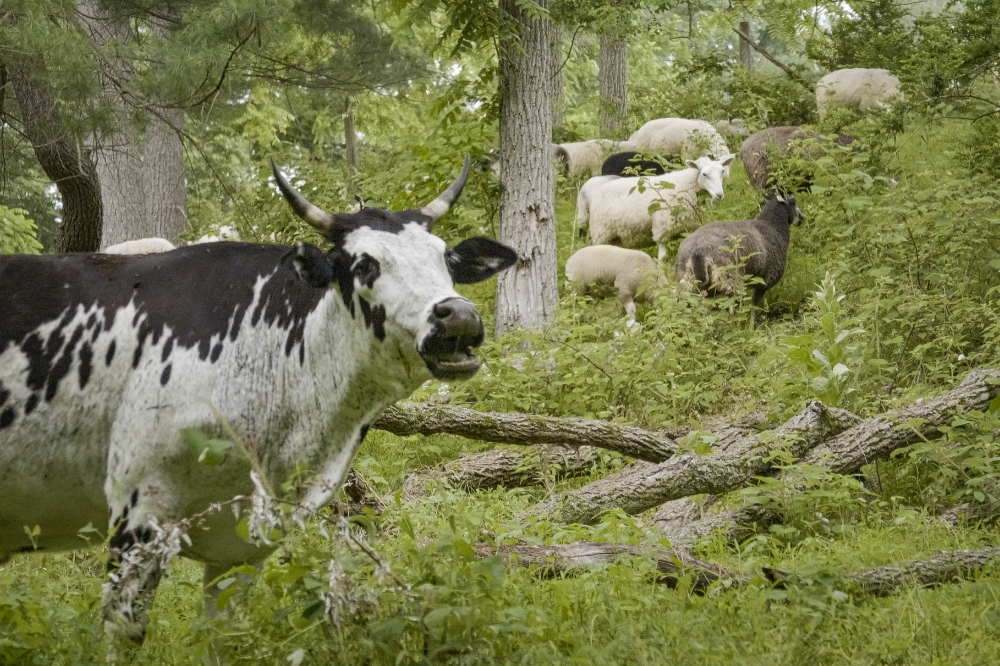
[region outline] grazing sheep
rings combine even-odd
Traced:
[[[782,126],[763,130],[752,135],[743,142],[740,153],[751,186],[760,192],[773,185],[769,166],[770,158],[779,153],[792,153],[810,160],[815,160],[823,156],[831,146],[823,134],[797,126]],[[856,139],[852,136],[840,134],[835,143],[840,146],[849,145]],[[796,188],[799,192],[807,189],[812,179],[812,174],[804,174],[804,181]]]
[[[589,210],[590,202],[595,193],[603,184],[620,179],[620,176],[610,175],[594,176],[587,180],[580,189],[578,193],[575,223],[575,227],[581,235],[585,235],[589,227],[589,223],[590,215]]]
[[[718,131],[707,121],[678,118],[662,118],[647,122],[628,139],[636,149],[663,153],[669,156],[687,160],[707,155],[714,157],[725,155],[730,152]]]
[[[240,236],[237,230],[231,226],[222,226],[218,228],[217,234],[208,235],[204,235],[191,243],[192,244],[198,244],[231,240],[237,241],[240,240]]]
[[[679,248],[676,266],[676,275],[679,282],[687,284],[702,294],[715,293],[734,294],[746,275],[761,277],[764,283],[753,285],[752,304],[759,306],[765,293],[781,279],[785,269],[791,224],[801,224],[804,218],[793,197],[780,194],[767,198],[757,219],[752,220],[712,223],[701,227],[684,239]]]
[[[126,255],[136,255],[165,252],[176,249],[170,241],[157,237],[151,237],[131,241],[127,241],[109,246],[101,252],[105,254]]]
[[[886,100],[899,92],[900,80],[886,69],[848,68],[834,71],[821,78],[816,87],[817,110],[822,120],[830,110],[838,106],[851,109],[887,108]]]
[[[640,151],[626,151],[613,154],[604,161],[601,168],[601,172],[603,176],[613,175],[618,176],[647,174],[660,175],[666,172],[660,161],[649,159],[635,159],[645,154]]]
[[[697,192],[704,189],[715,199],[723,198],[723,175],[736,156],[726,154],[720,161],[705,157],[687,161],[688,168],[658,176],[626,177],[601,176],[602,181],[588,188],[589,182],[584,185],[578,198],[577,221],[590,226],[591,243],[596,244],[612,244],[635,248],[645,247],[655,242],[658,247],[658,257],[661,262],[666,256],[665,244],[674,225],[673,213],[675,209],[693,209],[697,201]],[[639,191],[640,179],[643,184],[643,191]],[[651,213],[650,206],[657,208]]]
[[[629,142],[622,142],[599,139],[559,144],[554,146],[554,161],[562,166],[568,174],[583,173],[595,175],[599,172],[603,163],[608,156],[614,153],[634,149],[634,145]]]
[[[649,284],[659,272],[656,263],[644,252],[607,245],[593,245],[581,249],[573,254],[568,260],[565,267],[565,273],[568,280],[574,283],[580,293],[587,293],[591,284],[611,284],[618,290],[617,297],[624,307],[627,314],[627,323],[630,327],[635,322],[636,300],[649,300],[646,292],[636,297],[640,287]]]
[[[721,134],[727,133],[738,136],[747,136],[751,133],[746,126],[743,118],[733,118],[729,120],[720,120],[712,123],[713,127]]]

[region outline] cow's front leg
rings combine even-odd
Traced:
[[[123,492],[116,483],[114,491],[108,493],[111,517],[109,529],[108,578],[103,587],[102,604],[102,615],[109,648],[109,658],[113,661],[127,661],[143,642],[148,621],[148,613],[153,604],[157,587],[170,561],[181,549],[188,537],[181,524],[171,519],[172,514],[161,499],[162,492],[160,484],[138,484],[129,492]]]

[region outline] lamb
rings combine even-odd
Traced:
[[[660,175],[666,172],[660,161],[649,159],[640,159],[645,154],[640,151],[626,151],[613,154],[604,161],[601,168],[601,172],[603,176],[613,175],[618,176],[647,174]]]
[[[635,301],[649,300],[648,291],[636,296],[641,286],[648,285],[655,275],[659,274],[656,263],[644,252],[607,245],[592,245],[581,249],[573,254],[566,263],[565,272],[567,279],[575,284],[579,293],[587,293],[591,284],[611,284],[618,290],[617,297],[624,307],[627,314],[627,326],[634,325],[636,308]]]
[[[599,172],[604,161],[612,153],[635,149],[634,145],[629,142],[622,142],[599,139],[559,144],[554,146],[554,161],[562,166],[568,174],[583,173],[595,175]]]
[[[632,134],[628,141],[640,150],[660,152],[672,157],[678,157],[684,161],[706,155],[716,157],[729,154],[729,150],[716,128],[706,121],[677,118],[662,118],[647,122],[638,130]]]
[[[850,68],[833,71],[821,78],[816,87],[817,109],[821,120],[833,109],[837,107],[865,110],[875,108],[887,108],[886,100],[899,93],[900,85],[899,79],[885,69]]]
[[[643,248],[655,242],[658,247],[658,259],[662,262],[666,255],[666,244],[674,224],[674,210],[693,209],[697,202],[697,191],[706,190],[713,199],[723,198],[723,174],[736,157],[730,154],[717,161],[707,156],[686,162],[688,168],[659,176],[627,177],[602,176],[599,183],[584,185],[578,198],[577,221],[589,225],[592,244],[613,244],[633,248]],[[643,191],[639,190],[640,178],[643,182]]]
[[[127,241],[106,247],[102,252],[103,254],[126,255],[136,255],[167,252],[176,248],[170,241],[157,237],[151,237],[131,241]]]
[[[771,181],[772,176],[769,166],[770,159],[778,153],[793,153],[812,161],[822,157],[831,146],[823,134],[797,126],[782,126],[763,130],[752,135],[743,142],[740,153],[751,186],[759,192],[774,185]],[[838,146],[845,146],[850,144],[856,139],[852,136],[840,134],[835,141]],[[813,174],[804,174],[804,181],[797,184],[796,191],[807,189]]]
[[[705,295],[710,293],[735,294],[745,275],[756,276],[763,280],[763,284],[753,284],[752,305],[759,306],[765,293],[781,279],[785,269],[791,224],[801,224],[804,217],[793,196],[779,194],[766,200],[757,219],[752,220],[712,223],[701,227],[684,239],[679,248],[675,271],[678,281]]]

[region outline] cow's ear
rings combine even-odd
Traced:
[[[511,248],[485,237],[475,237],[464,241],[452,248],[447,250],[446,257],[449,269],[455,282],[462,284],[474,283],[484,280],[501,271],[513,265],[518,259],[517,253]]]
[[[335,278],[335,269],[329,257],[318,248],[310,244],[299,242],[294,249],[287,253],[283,259],[283,263],[290,266],[302,280],[311,286],[319,288],[327,288]]]

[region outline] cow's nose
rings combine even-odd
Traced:
[[[444,335],[450,337],[477,338],[483,334],[483,327],[481,319],[474,305],[465,299],[452,297],[444,300],[434,305],[430,319],[432,323],[440,327]]]

